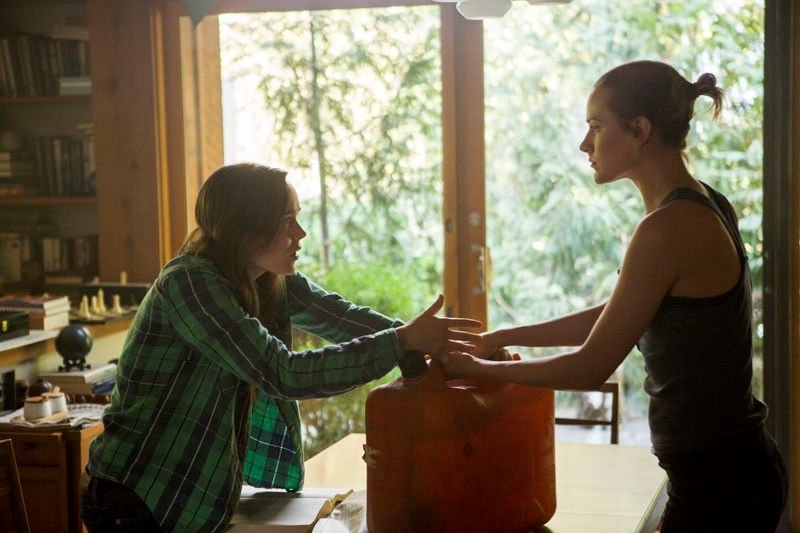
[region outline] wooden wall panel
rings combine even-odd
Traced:
[[[154,40],[154,23],[150,1],[87,0],[89,34],[92,40],[91,57],[94,126],[95,130],[99,233],[99,263],[101,280],[117,281],[122,270],[127,272],[129,281],[152,282],[163,263],[162,238],[164,225],[161,180],[161,129],[158,123],[158,97],[157,44]]]

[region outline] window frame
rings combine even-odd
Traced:
[[[791,436],[800,433],[800,416],[792,413],[791,405],[800,400],[800,365],[791,366],[791,360],[800,354],[800,236],[800,162],[800,106],[791,105],[800,95],[800,56],[789,52],[800,44],[800,10],[784,0],[766,0],[764,108],[764,325],[764,396],[771,409],[768,425],[786,458],[800,456],[800,440]],[[486,291],[481,291],[480,259],[486,248],[485,211],[485,163],[483,131],[483,24],[478,21],[467,21],[456,12],[454,3],[440,4],[442,27],[442,95],[445,258],[444,279],[445,303],[448,314],[474,317],[486,323],[487,315]],[[330,0],[218,0],[211,13],[331,9]],[[337,0],[336,9],[429,5],[433,0]],[[171,0],[165,12],[185,18],[185,12],[178,0]],[[800,506],[800,481],[793,482],[795,507]],[[201,22],[195,29],[182,26],[182,32],[198,33],[204,30]],[[194,140],[203,136],[202,128],[194,127]],[[166,46],[168,56],[175,48],[174,43]],[[207,122],[198,118],[194,125]],[[184,187],[189,194],[193,187]]]

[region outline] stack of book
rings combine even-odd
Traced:
[[[114,387],[117,365],[112,362],[98,367],[81,370],[74,370],[41,373],[39,377],[50,383],[53,387],[58,386],[60,391],[68,395],[97,395],[110,394]]]
[[[32,196],[35,191],[33,185],[36,168],[36,163],[32,153],[20,150],[15,151],[0,151],[0,197],[15,196]]]
[[[0,97],[46,96],[59,94],[61,78],[82,78],[90,75],[88,31],[86,27],[63,25],[53,26],[52,35],[41,35],[29,33],[0,33]]]
[[[70,303],[67,296],[59,296],[41,295],[37,296],[27,295],[9,295],[0,297],[0,310],[11,311],[28,311],[29,324],[30,330],[40,330],[59,329],[69,324],[69,317]]]
[[[94,193],[94,184],[91,172],[86,166],[90,156],[87,151],[91,149],[88,145],[89,137],[85,134],[81,137],[70,135],[53,135],[35,136],[32,141],[36,164],[35,179],[36,190],[39,196],[88,196]]]

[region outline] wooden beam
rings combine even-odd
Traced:
[[[766,0],[765,11],[764,123],[763,227],[764,241],[763,262],[764,296],[763,304],[764,320],[764,399],[769,408],[767,427],[777,442],[790,470],[791,491],[787,518],[796,522],[800,519],[800,461],[797,454],[800,449],[800,421],[796,407],[800,398],[800,372],[796,363],[799,355],[798,332],[800,325],[798,301],[799,278],[798,247],[798,192],[800,177],[798,166],[800,155],[797,98],[800,93],[800,58],[793,51],[800,42],[798,35],[798,8],[795,3],[781,0]],[[787,47],[785,43],[792,43],[795,47]]]
[[[791,252],[790,257],[791,264],[790,331],[790,359],[793,363],[791,367],[791,389],[788,393],[789,399],[788,403],[791,407],[791,443],[789,463],[791,486],[790,517],[796,528],[800,522],[800,363],[800,299],[800,54],[794,52],[792,56],[791,75],[792,96],[791,169],[791,206],[790,229]],[[800,50],[800,8],[794,3],[792,22],[792,50]]]
[[[483,24],[478,21],[468,21],[458,14],[454,4],[442,4],[441,9],[443,155],[445,250],[444,281],[446,314],[475,318],[487,326],[487,290],[488,278],[486,267],[485,185],[484,107],[483,78]]]
[[[171,248],[169,255],[174,255],[194,225],[194,203],[199,187],[210,173],[223,164],[223,139],[219,31],[218,16],[207,16],[194,28],[179,4],[170,1],[164,9],[164,36],[165,72],[164,81],[166,96],[165,110],[167,126],[168,177],[170,196]]]
[[[230,13],[278,11],[323,10],[402,6],[429,5],[435,5],[434,0],[219,0],[212,9],[211,13]]]
[[[132,2],[125,0],[87,0],[87,23],[92,42],[91,55],[93,117],[96,143],[96,179],[98,199],[99,243],[99,269],[102,280],[117,281],[122,270],[127,271],[129,281],[152,282],[164,262],[165,236],[162,135],[164,126],[159,123],[159,43],[156,33],[158,24],[151,1]]]

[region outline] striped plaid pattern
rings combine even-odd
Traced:
[[[104,416],[105,431],[92,443],[88,471],[93,475],[123,483],[136,491],[166,530],[215,531],[226,528],[238,501],[243,477],[250,485],[302,489],[303,455],[297,399],[336,395],[378,378],[392,369],[401,354],[394,327],[401,324],[364,307],[357,307],[336,294],[325,291],[299,273],[286,278],[287,298],[280,315],[278,331],[271,334],[242,309],[233,286],[216,271],[212,261],[184,254],[167,264],[142,302],[125,341],[118,368],[117,384]],[[292,324],[335,343],[316,351],[290,352]],[[251,385],[260,390],[255,406],[250,394]]]

